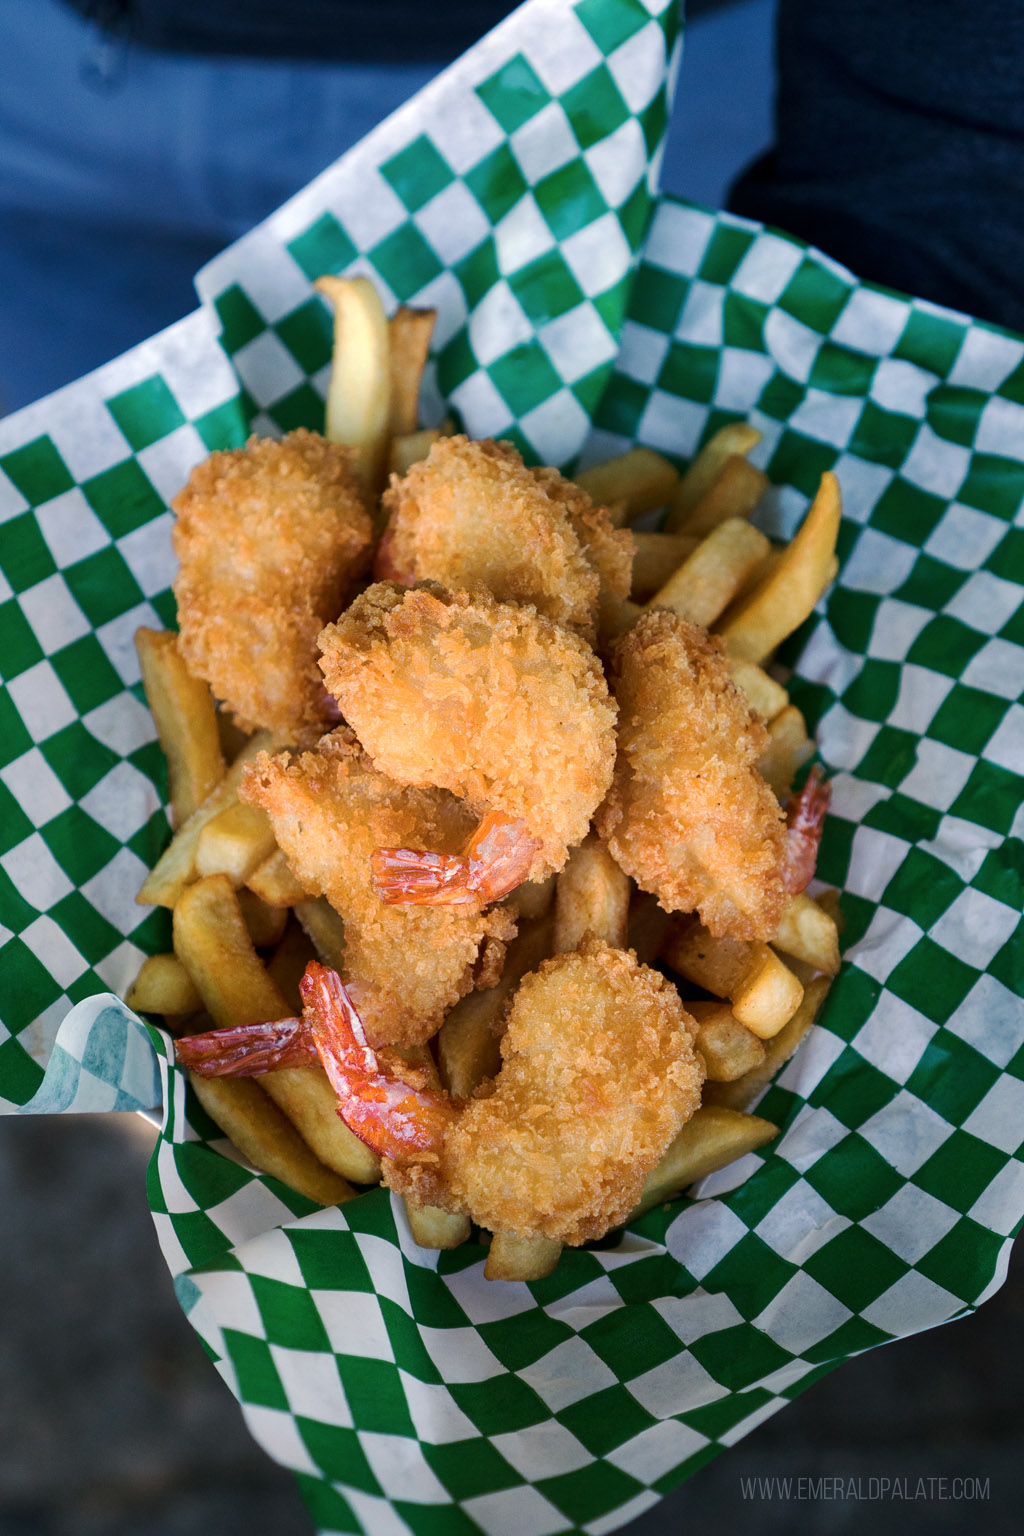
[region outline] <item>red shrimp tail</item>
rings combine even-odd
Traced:
[[[814,876],[822,833],[831,798],[831,785],[824,778],[820,765],[814,764],[801,791],[791,798],[787,808],[786,846],[782,871],[783,884],[789,895],[796,895],[803,891]]]
[[[394,1161],[407,1163],[438,1157],[454,1108],[444,1093],[404,1081],[391,1063],[384,1063],[368,1043],[360,1017],[338,973],[314,961],[309,964],[300,985],[305,1016],[321,1062],[338,1099],[338,1113],[352,1132],[375,1152]]]
[[[374,890],[385,904],[479,907],[503,899],[527,879],[543,844],[528,834],[525,822],[493,810],[482,819],[460,855],[401,848],[381,848],[371,855]]]
[[[175,1054],[179,1064],[206,1078],[254,1076],[287,1067],[316,1065],[319,1059],[312,1039],[302,1019],[287,1018],[278,1021],[253,1023],[237,1027],[220,1029],[181,1038],[175,1041]]]

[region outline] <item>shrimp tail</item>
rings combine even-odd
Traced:
[[[374,890],[385,904],[479,907],[504,898],[526,879],[543,843],[528,834],[525,822],[493,810],[484,817],[459,855],[404,848],[380,848],[371,855]]]
[[[315,1065],[319,1061],[314,1043],[302,1019],[286,1018],[278,1021],[252,1023],[237,1027],[220,1029],[181,1038],[175,1041],[175,1053],[179,1064],[206,1078],[252,1076],[286,1067]]]
[[[831,785],[824,779],[820,765],[814,764],[801,791],[791,798],[787,810],[787,829],[782,871],[783,884],[789,895],[796,895],[804,890],[814,875],[824,823],[831,799]]]

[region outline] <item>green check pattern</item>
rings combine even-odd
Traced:
[[[627,141],[603,68],[637,123],[644,109],[621,71],[632,47],[640,58],[661,22],[635,0],[585,0],[583,5],[529,7],[462,62],[416,114],[400,114],[329,174],[201,275],[207,308],[118,362],[0,426],[0,655],[5,683],[0,758],[0,1096],[7,1108],[85,1107],[94,1080],[101,1107],[147,1099],[146,1041],[158,1051],[167,1117],[148,1177],[153,1218],[181,1300],[262,1445],[295,1473],[320,1531],[510,1536],[613,1531],[853,1353],[970,1311],[999,1285],[1024,1206],[1024,968],[1021,950],[1024,639],[1024,339],[860,282],[795,239],[668,199],[657,204],[635,272],[589,294],[538,194],[559,166],[531,162],[530,122],[558,107],[592,176],[603,122]],[[167,835],[163,768],[139,691],[130,638],[137,624],[172,622],[168,500],[206,450],[241,442],[251,422],[267,430],[321,420],[328,321],[309,279],[327,267],[383,275],[391,297],[441,305],[435,388],[474,434],[510,431],[539,457],[570,459],[592,417],[586,460],[644,441],[684,462],[722,422],[749,417],[765,434],[758,454],[774,485],[762,515],[769,532],[791,533],[825,467],[837,470],[844,492],[840,580],[781,658],[836,785],[818,869],[844,892],[845,965],[820,1022],[761,1102],[783,1135],[602,1244],[565,1253],[553,1277],[530,1286],[486,1284],[477,1244],[441,1255],[418,1249],[384,1190],[324,1212],[242,1165],[166,1060],[167,1039],[93,1000],[93,1027],[76,1035],[78,1010],[51,1047],[68,1005],[129,982],[144,951],[167,947],[166,919],[135,906],[132,893]],[[556,361],[549,327],[577,315],[583,352],[594,312],[615,343],[590,398]],[[487,208],[472,184],[499,133],[529,190]],[[514,355],[528,378],[538,346],[561,380],[553,394],[512,403],[495,360]],[[497,234],[521,202],[540,213],[552,245],[507,261]],[[436,200],[474,198],[489,228],[460,251],[454,215],[429,221]],[[416,288],[383,255],[400,249],[408,273],[421,238],[441,267]],[[558,23],[602,54],[573,56],[571,79]],[[458,268],[481,248],[476,289]],[[620,283],[624,320],[600,300]]]

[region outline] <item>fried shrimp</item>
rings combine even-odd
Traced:
[[[385,1183],[414,1202],[466,1214],[491,1231],[551,1239],[574,1246],[600,1237],[627,1217],[640,1198],[643,1181],[698,1106],[705,1065],[694,1047],[696,1026],[669,982],[627,953],[590,938],[575,953],[557,956],[523,979],[511,1005],[499,1074],[471,1101],[452,1100],[407,1063],[369,1046],[357,1009],[337,974],[313,962],[302,981],[303,1018],[193,1038],[177,1042],[179,1057],[203,1075],[236,1075],[267,1070],[267,1062],[321,1060],[338,1098],[338,1112],[351,1129],[384,1158]],[[251,1055],[245,1056],[245,1036],[251,1037]]]
[[[328,688],[376,766],[402,785],[443,788],[464,800],[480,827],[454,861],[422,843],[388,848],[375,860],[377,888],[386,901],[482,904],[502,897],[524,879],[541,880],[564,865],[569,849],[581,840],[612,779],[615,711],[600,664],[584,641],[531,608],[498,602],[485,591],[451,593],[432,583],[410,591],[382,582],[368,589],[321,635],[322,665]]]
[[[428,578],[452,589],[470,589],[481,583],[500,601],[534,604],[538,612],[574,630],[590,641],[611,628],[616,610],[629,593],[633,555],[632,534],[614,529],[605,508],[595,507],[586,493],[552,469],[529,469],[510,443],[441,437],[425,460],[413,466],[404,479],[394,478],[382,501],[390,518],[375,560],[375,575],[409,586]]]
[[[597,827],[620,866],[669,911],[696,912],[713,935],[766,940],[774,933],[787,898],[805,886],[812,873],[828,792],[816,782],[798,802],[792,828],[788,832],[781,807],[755,766],[769,739],[766,730],[732,682],[717,643],[702,629],[665,610],[654,610],[641,617],[616,648],[614,688],[620,711],[619,750],[613,787],[597,818]]]
[[[472,826],[472,817],[458,800],[440,790],[402,788],[376,770],[343,730],[323,738],[317,750],[296,756],[259,754],[248,769],[239,791],[242,798],[268,812],[278,841],[297,877],[310,892],[325,895],[345,921],[345,976],[374,1043],[407,1046],[424,1042],[439,1028],[446,1011],[477,984],[492,985],[500,972],[505,941],[514,935],[515,923],[503,907],[486,912],[385,906],[372,889],[370,855],[380,844],[420,840],[444,850],[459,848]]]
[[[181,566],[174,587],[178,607],[181,652],[192,673],[206,681],[246,731],[262,727],[290,741],[323,729],[326,699],[317,665],[316,637],[323,624],[337,615],[353,580],[365,571],[371,548],[371,523],[360,499],[349,450],[303,429],[279,441],[252,438],[243,449],[215,453],[193,471],[188,483],[172,504],[178,517],[171,537]]]

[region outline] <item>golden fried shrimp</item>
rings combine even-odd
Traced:
[[[789,877],[790,852],[782,809],[755,766],[768,741],[768,733],[733,683],[717,644],[704,630],[665,610],[654,610],[642,616],[616,647],[614,689],[620,710],[619,753],[612,790],[597,817],[597,827],[620,866],[669,911],[698,911],[705,926],[716,936],[767,940],[774,932],[793,884]],[[806,865],[807,826],[800,828],[801,864]]]
[[[694,1047],[696,1026],[669,982],[625,952],[588,939],[576,953],[560,955],[523,979],[513,1001],[503,1042],[501,1070],[478,1098],[453,1101],[407,1064],[369,1046],[356,1008],[337,974],[313,962],[302,981],[303,1019],[213,1033],[177,1043],[178,1055],[202,1075],[236,1075],[264,1071],[281,1061],[321,1060],[338,1097],[339,1113],[353,1131],[384,1158],[384,1182],[413,1201],[467,1214],[489,1230],[577,1245],[598,1238],[629,1215],[640,1196],[645,1177],[698,1106],[705,1067]]]
[[[424,1042],[439,1028],[447,1010],[476,985],[492,985],[500,972],[505,941],[515,934],[514,920],[503,907],[486,912],[386,906],[372,890],[370,856],[378,845],[418,840],[447,851],[461,846],[473,824],[473,817],[457,799],[439,790],[402,788],[376,770],[342,730],[322,739],[317,751],[296,756],[259,754],[248,768],[240,789],[240,797],[268,812],[277,839],[297,877],[312,894],[324,894],[345,921],[346,977],[374,1043],[408,1046]]]
[[[502,897],[524,879],[540,880],[563,866],[570,848],[581,841],[612,780],[615,711],[600,664],[585,641],[530,608],[498,602],[485,591],[451,593],[432,583],[409,591],[388,582],[369,587],[320,638],[323,672],[329,689],[376,767],[403,785],[440,787],[463,799],[481,826],[453,862],[414,844],[389,850],[376,861],[377,888],[386,900],[482,903]]]
[[[438,439],[425,460],[415,465],[403,479],[394,476],[382,502],[390,518],[375,561],[375,576],[410,586],[428,578],[450,589],[469,589],[482,584],[500,601],[532,604],[542,614],[594,641],[601,621],[603,630],[611,626],[616,609],[629,594],[633,554],[632,534],[614,529],[605,508],[594,507],[588,495],[552,469],[529,469],[511,444],[456,436]]]
[[[172,505],[178,517],[171,537],[181,566],[174,584],[180,628],[180,650],[192,672],[206,681],[246,731],[262,727],[290,741],[324,728],[326,699],[317,665],[316,637],[325,622],[337,616],[352,581],[364,571],[370,557],[372,526],[360,499],[349,450],[303,429],[278,440],[252,438],[243,449],[215,453],[196,468]]]

